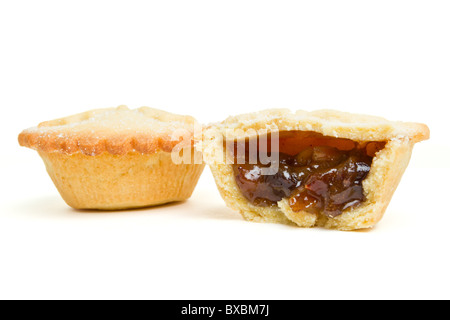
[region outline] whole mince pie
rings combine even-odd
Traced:
[[[178,115],[147,107],[131,110],[124,105],[117,108],[98,109],[55,120],[44,122],[35,127],[23,131],[18,137],[20,145],[37,150],[45,164],[47,171],[61,195],[68,205],[78,209],[114,210],[149,206],[189,199],[204,168],[204,163],[192,161],[174,161],[173,153],[183,153],[194,158],[199,155],[201,160],[201,152],[197,150],[194,139],[194,131],[195,119],[189,116]]]
[[[274,109],[231,117],[222,122],[209,126],[204,134],[204,157],[210,166],[220,193],[228,206],[240,212],[246,220],[295,224],[301,227],[312,227],[317,226],[342,230],[352,230],[373,227],[382,217],[408,163],[415,143],[429,138],[429,130],[426,125],[417,123],[393,122],[378,117],[353,114],[329,110],[321,110],[312,112],[298,111],[294,113],[283,109]]]

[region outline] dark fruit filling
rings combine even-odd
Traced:
[[[278,201],[284,198],[288,198],[290,207],[296,212],[304,210],[311,213],[322,214],[331,218],[338,216],[346,209],[355,207],[365,201],[362,183],[369,173],[375,153],[382,149],[386,143],[382,142],[355,143],[350,140],[315,135],[306,137],[304,133],[299,133],[298,139],[308,138],[308,146],[303,145],[300,151],[294,149],[295,154],[284,153],[282,149],[278,154],[279,162],[278,172],[271,175],[263,175],[260,169],[271,166],[259,163],[251,164],[247,161],[243,164],[233,164],[234,171],[237,184],[243,195],[253,204],[259,206],[276,206]],[[313,145],[318,142],[324,145]],[[245,157],[248,161],[248,151]],[[280,147],[284,143],[280,141]],[[291,152],[294,148],[290,147]]]

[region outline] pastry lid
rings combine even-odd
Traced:
[[[107,152],[118,155],[130,152],[137,152],[145,154],[161,151],[170,152],[181,141],[193,141],[194,128],[196,121],[193,117],[173,114],[168,112],[147,107],[143,107],[132,110],[125,106],[120,106],[116,108],[98,109],[50,121],[42,122],[38,126],[24,130],[18,137],[19,145],[45,152],[58,152],[68,154],[81,153],[93,156]]]
[[[309,112],[301,110],[293,112],[287,109],[269,109],[258,112],[239,115],[230,117],[222,122],[211,125],[208,129],[218,131],[228,137],[226,138],[237,139],[251,137],[258,134],[258,130],[267,130],[272,132],[283,131],[313,131],[327,136],[350,139],[356,141],[388,141],[394,139],[410,139],[415,143],[429,138],[430,133],[429,129],[425,124],[417,123],[394,121],[390,121],[380,117],[342,112],[333,110],[320,110]]]

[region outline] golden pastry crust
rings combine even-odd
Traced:
[[[225,134],[228,129],[230,138],[234,137],[240,139],[245,137],[240,134],[234,135],[235,129],[240,129],[244,130],[253,129],[246,137],[252,137],[254,130],[267,129],[272,129],[273,132],[280,131],[312,131],[320,133],[326,136],[345,138],[357,141],[387,141],[393,139],[406,138],[415,143],[429,138],[429,130],[426,124],[395,121],[390,121],[380,117],[342,112],[334,110],[319,110],[310,112],[299,110],[294,113],[287,109],[269,109],[258,112],[229,117],[224,121],[208,127]]]
[[[330,110],[321,110],[312,112],[300,111],[293,113],[285,109],[273,109],[250,114],[231,117],[220,123],[209,126],[204,135],[204,147],[203,152],[205,160],[209,164],[219,190],[227,205],[241,213],[245,219],[255,221],[294,223],[301,227],[312,227],[317,226],[342,230],[351,230],[372,227],[381,219],[408,163],[415,143],[429,138],[429,130],[426,125],[417,123],[394,122],[378,117],[359,115]],[[276,208],[255,206],[244,197],[238,188],[231,165],[223,161],[229,155],[224,155],[224,139],[237,140],[254,137],[262,129],[268,129],[272,132],[289,131],[314,131],[327,136],[350,139],[357,142],[372,141],[383,141],[387,142],[384,148],[376,154],[373,160],[371,169],[363,184],[366,201],[358,207],[346,210],[339,216],[332,218],[303,211],[297,212],[292,211],[286,199],[281,200]]]
[[[50,152],[58,152],[66,154],[74,154],[80,152],[86,155],[95,156],[107,152],[114,155],[123,155],[129,152],[136,152],[144,154],[154,153],[160,151],[170,152],[182,140],[188,140],[192,138],[195,119],[189,116],[182,116],[147,107],[131,110],[124,106],[112,108],[92,110],[64,118],[44,122],[35,127],[24,130],[19,136],[19,144],[39,151]],[[182,128],[190,136],[173,136],[173,133]]]
[[[171,154],[167,152],[159,152],[151,154],[142,154],[134,152],[123,155],[114,155],[106,153],[96,156],[89,156],[79,153],[70,155],[56,152],[51,153],[39,152],[46,166],[47,171],[62,197],[69,206],[78,209],[115,210],[150,206],[189,199],[204,168],[203,164],[172,164]]]
[[[196,123],[195,119],[189,116],[182,116],[146,107],[131,110],[124,106],[116,108],[93,110],[67,117],[42,123],[37,127],[24,130],[19,136],[19,144],[36,150],[44,161],[47,170],[56,187],[67,204],[77,209],[114,210],[149,206],[189,199],[204,168],[204,164],[186,163],[176,163],[182,155],[201,159],[201,152],[195,147],[194,134]]]

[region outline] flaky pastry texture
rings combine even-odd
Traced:
[[[276,222],[292,224],[302,227],[312,227],[319,226],[327,228],[343,230],[352,230],[373,227],[382,217],[401,178],[409,162],[414,144],[418,142],[429,138],[429,130],[427,126],[419,123],[393,122],[379,117],[341,112],[332,110],[320,110],[311,112],[303,111],[292,112],[286,109],[272,109],[254,113],[245,114],[231,117],[222,122],[210,125],[204,134],[203,157],[210,167],[221,195],[228,206],[240,212],[246,220],[265,222]],[[311,131],[332,137],[350,139],[357,142],[374,141],[381,141],[386,142],[385,147],[377,153],[373,160],[369,174],[363,182],[363,187],[366,199],[362,204],[357,207],[347,209],[339,216],[332,218],[303,211],[295,212],[290,207],[287,198],[278,202],[278,207],[262,207],[253,205],[241,193],[236,183],[232,165],[225,161],[231,159],[224,147],[224,140],[241,140],[245,138],[250,138],[267,131],[271,132],[292,131]]]

